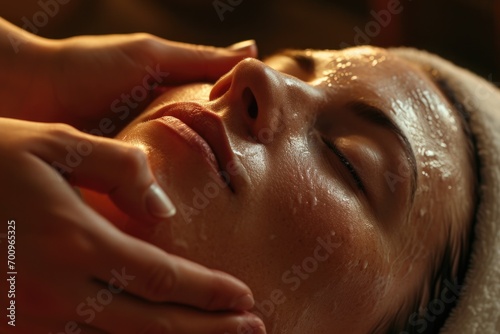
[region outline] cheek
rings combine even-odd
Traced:
[[[276,247],[273,254],[278,259],[272,269],[276,278],[275,288],[278,287],[288,302],[279,307],[278,312],[288,319],[315,319],[314,324],[307,322],[312,328],[332,317],[332,311],[336,314],[335,321],[342,318],[368,316],[373,311],[373,307],[385,292],[387,281],[387,268],[382,256],[380,235],[363,213],[363,209],[341,185],[330,177],[325,176],[319,167],[310,163],[312,159],[305,157],[283,165],[279,173],[275,173],[273,193],[268,194],[267,205],[267,217],[274,217],[273,221]]]

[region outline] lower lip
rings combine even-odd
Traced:
[[[180,139],[186,143],[195,151],[199,153],[206,162],[207,162],[211,169],[217,173],[219,173],[219,166],[216,157],[214,153],[208,144],[200,135],[187,125],[183,122],[176,118],[171,116],[165,116],[157,119],[154,121],[160,123],[166,127],[169,131],[175,135]]]

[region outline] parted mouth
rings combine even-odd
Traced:
[[[235,155],[230,145],[222,119],[218,115],[199,104],[194,102],[183,102],[167,105],[161,108],[144,121],[158,121],[171,131],[172,133],[185,142],[206,161],[210,169],[221,178],[228,185],[232,192],[235,192],[233,180],[235,165],[239,165],[239,160],[235,160]]]

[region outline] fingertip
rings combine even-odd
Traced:
[[[237,63],[246,58],[250,57],[254,58],[258,57],[256,44],[254,40],[248,40],[231,45],[227,47],[218,47],[202,45],[197,45],[175,42],[163,42],[167,49],[163,50],[161,54],[167,55],[159,59],[159,63],[171,69],[170,74],[165,84],[176,84],[188,82],[205,81],[216,81],[223,75],[232,69]]]
[[[229,46],[225,49],[232,51],[233,52],[244,54],[249,57],[256,57],[257,55],[257,48],[256,41],[252,39],[236,43]]]

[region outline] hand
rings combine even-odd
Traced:
[[[110,139],[86,135],[64,124],[46,124],[0,118],[0,130],[2,137],[0,144],[0,220],[5,221],[16,220],[16,327],[9,327],[6,321],[1,322],[0,331],[23,333],[60,332],[109,333],[239,333],[238,328],[250,324],[255,328],[253,333],[264,333],[262,322],[246,311],[254,305],[249,287],[229,275],[209,269],[170,254],[123,233],[83,203],[67,181],[76,186],[86,187],[109,195],[116,205],[132,216],[154,222],[164,219],[172,213],[165,195],[158,189],[152,173],[147,166],[146,156],[140,149]],[[51,167],[66,171],[65,179]],[[68,160],[68,152],[73,152],[73,160]],[[79,160],[75,158],[78,154],[86,156]]]
[[[0,60],[10,54],[12,55],[2,62],[10,64],[5,70],[12,73],[5,76],[9,84],[4,86],[3,96],[0,82],[0,96],[10,111],[15,111],[15,114],[4,114],[0,116],[29,120],[48,122],[63,122],[79,128],[85,127],[89,130],[96,128],[104,117],[119,116],[118,128],[131,121],[150,101],[154,94],[154,87],[191,82],[214,81],[227,72],[242,59],[258,55],[253,41],[236,45],[231,48],[219,48],[174,42],[143,33],[124,35],[90,36],[81,36],[60,40],[50,40],[29,34],[0,19],[0,31],[10,36],[14,33],[16,37],[10,37],[15,47],[4,47]]]

